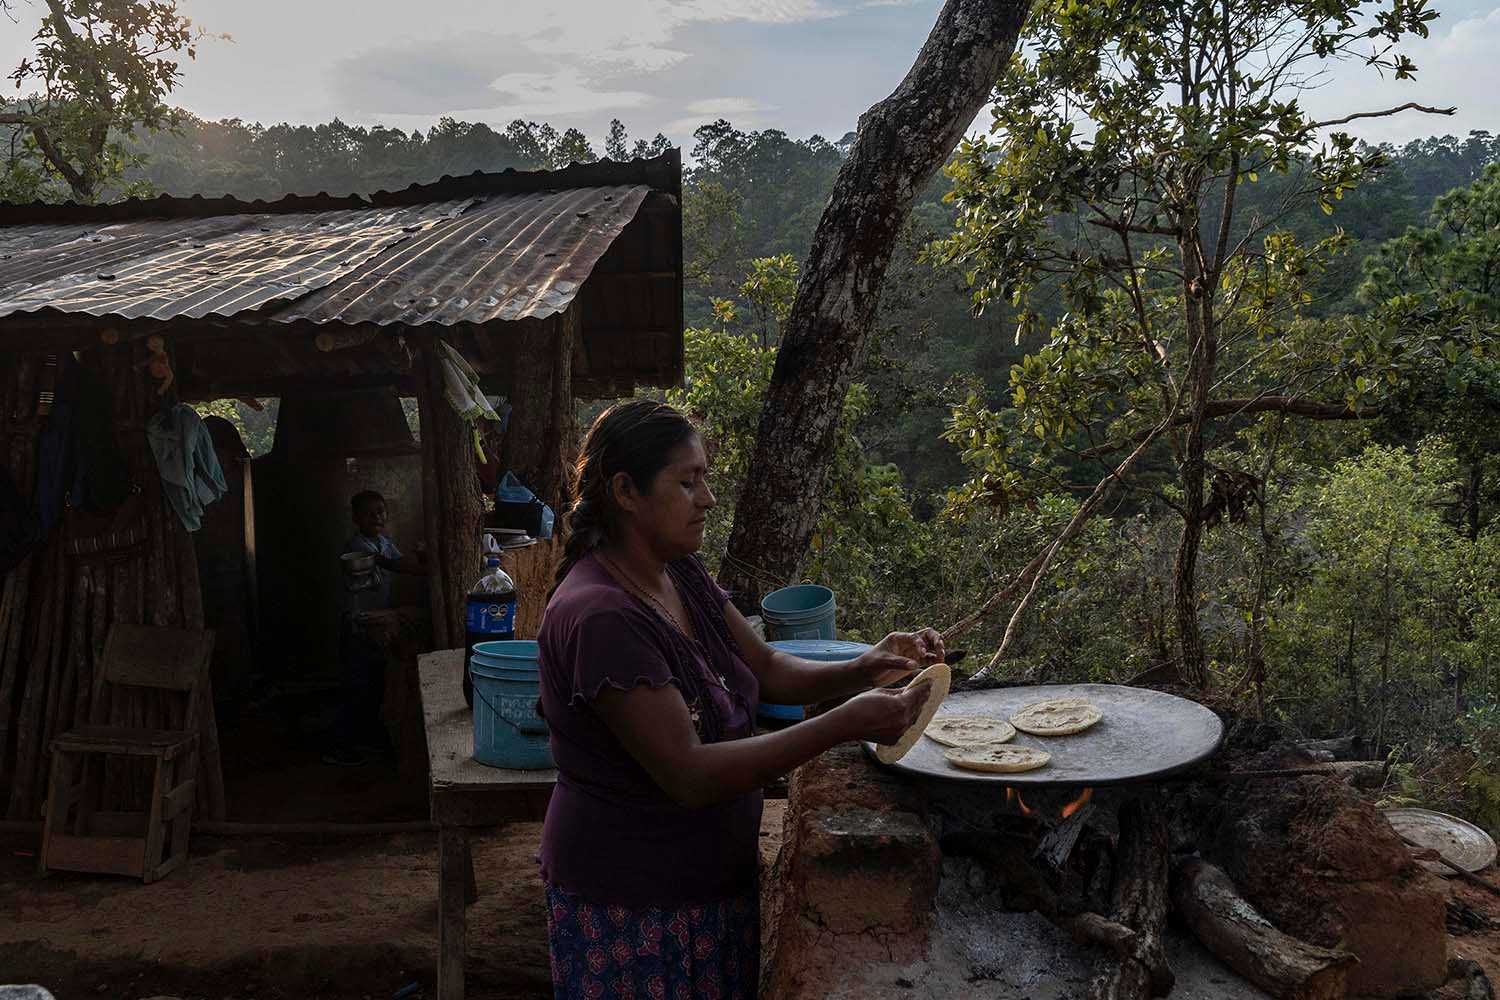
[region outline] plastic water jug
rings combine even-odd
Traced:
[[[464,673],[462,680],[465,701],[472,709],[473,693],[470,666],[476,643],[514,639],[517,600],[513,580],[501,569],[499,555],[489,555],[486,559],[485,573],[471,589],[466,602],[465,624],[466,630],[466,649]]]

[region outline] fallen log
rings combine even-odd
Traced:
[[[1363,737],[1355,735],[1330,739],[1302,741],[1295,744],[1296,749],[1313,754],[1328,754],[1326,761],[1364,761],[1367,755],[1367,744]]]
[[[1357,788],[1380,788],[1386,780],[1385,761],[1336,761],[1314,764],[1306,767],[1218,772],[1206,776],[1208,780],[1219,782],[1244,782],[1264,780],[1299,778],[1306,776],[1322,776],[1336,778]]]
[[[1339,1000],[1345,996],[1348,971],[1358,960],[1347,952],[1311,945],[1280,932],[1239,894],[1226,874],[1215,866],[1195,857],[1178,864],[1173,872],[1172,895],[1177,911],[1204,947],[1241,976],[1280,1000]]]
[[[1145,1000],[1168,995],[1176,982],[1165,955],[1164,932],[1169,905],[1169,856],[1167,827],[1160,803],[1153,797],[1147,796],[1127,802],[1119,811],[1120,832],[1110,920],[1132,931],[1129,957],[1114,955],[1102,961],[1089,984],[1088,1000]]]

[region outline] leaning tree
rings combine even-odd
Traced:
[[[965,142],[950,169],[958,217],[953,234],[933,246],[934,258],[965,271],[977,308],[1007,302],[1020,313],[1019,337],[1032,348],[1011,373],[1011,406],[998,416],[1008,460],[997,464],[993,490],[1020,489],[1027,474],[1071,452],[1073,467],[1123,452],[1163,425],[1176,482],[1156,495],[1182,517],[1173,572],[1174,614],[1183,675],[1201,685],[1209,679],[1194,584],[1204,526],[1258,485],[1240,470],[1213,468],[1207,459],[1217,427],[1265,413],[1312,419],[1367,418],[1378,411],[1364,396],[1370,378],[1358,353],[1359,330],[1304,319],[1316,273],[1344,243],[1341,233],[1309,246],[1277,228],[1278,219],[1305,198],[1331,213],[1339,198],[1381,165],[1381,156],[1336,129],[1356,119],[1424,109],[1415,104],[1318,121],[1298,100],[1337,61],[1408,79],[1416,69],[1394,44],[1407,35],[1424,35],[1434,15],[1421,0],[1050,0],[1031,17],[1021,51],[999,78],[990,134]],[[1288,176],[1271,208],[1246,209],[1241,188],[1272,172]]]
[[[947,159],[988,98],[1007,58],[1012,54],[1031,0],[947,0],[914,64],[895,92],[861,116],[855,142],[837,177],[800,274],[795,301],[784,324],[771,386],[760,417],[756,442],[719,578],[741,607],[754,610],[763,587],[785,584],[796,572],[812,536],[845,397],[860,364],[872,330],[888,265],[913,201]]]

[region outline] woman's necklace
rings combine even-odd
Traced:
[[[648,590],[638,585],[629,574],[612,559],[599,552],[598,557],[606,564],[616,578],[632,593],[649,601],[685,637],[694,638],[692,634],[664,603]],[[707,671],[708,677],[727,693],[731,693],[725,677]]]

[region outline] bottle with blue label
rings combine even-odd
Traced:
[[[517,600],[513,581],[501,568],[498,553],[486,556],[484,574],[469,593],[466,604],[466,652],[462,685],[466,703],[473,708],[473,691],[469,668],[469,660],[477,643],[514,639]]]

